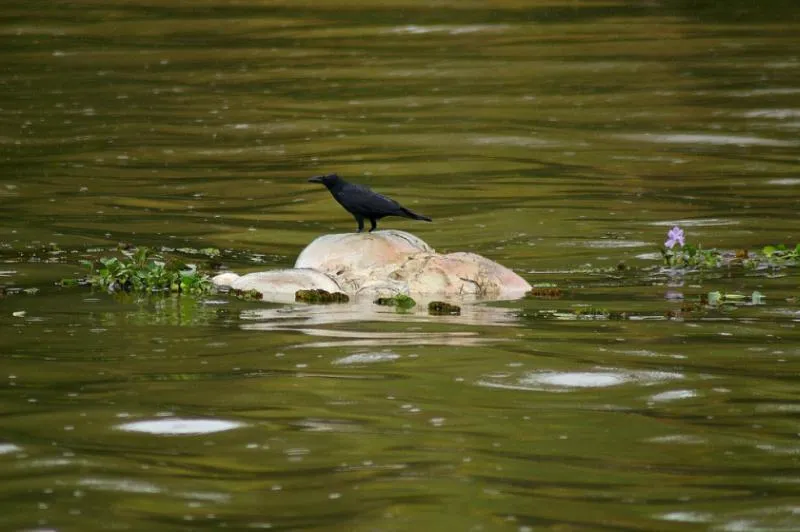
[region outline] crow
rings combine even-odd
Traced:
[[[402,206],[394,200],[373,191],[366,186],[348,183],[335,174],[310,177],[309,182],[324,184],[337,202],[353,215],[358,225],[358,233],[363,231],[365,218],[369,220],[371,225],[370,232],[376,229],[378,220],[387,216],[397,216],[431,222],[430,218],[417,214]]]

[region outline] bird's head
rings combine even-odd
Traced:
[[[316,183],[320,183],[324,185],[329,188],[337,183],[340,179],[337,174],[329,174],[327,175],[316,176],[309,179],[308,182]]]

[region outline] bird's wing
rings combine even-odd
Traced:
[[[342,189],[337,197],[341,204],[349,210],[361,213],[367,217],[374,215],[386,215],[395,213],[402,208],[396,201],[373,191],[369,188],[365,186],[353,184],[348,184],[348,186]]]

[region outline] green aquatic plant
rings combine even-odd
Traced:
[[[199,271],[195,265],[175,260],[167,261],[148,247],[139,247],[132,250],[121,250],[123,257],[102,257],[97,260],[81,260],[81,264],[89,269],[88,277],[81,279],[63,279],[58,283],[62,286],[89,285],[102,288],[112,292],[136,292],[206,294],[215,291],[209,276]]]
[[[773,265],[784,265],[790,263],[796,264],[800,259],[800,242],[794,248],[790,248],[783,244],[773,245],[769,245],[762,248],[761,253],[766,260]]]
[[[611,311],[607,309],[589,306],[576,308],[572,313],[577,319],[596,319],[619,320],[623,320],[628,319],[629,315],[626,311]]]
[[[539,319],[553,319],[563,321],[590,320],[627,320],[636,315],[626,311],[614,311],[602,308],[585,305],[574,309],[565,310],[551,309],[540,309],[523,313],[522,316],[526,318]]]
[[[782,244],[764,246],[760,251],[751,252],[746,249],[738,249],[734,251],[724,251],[713,248],[704,249],[701,244],[696,244],[687,243],[685,234],[680,227],[675,226],[668,232],[666,240],[660,250],[665,264],[668,268],[711,270],[720,268],[741,267],[749,269],[778,269],[800,265],[800,243],[793,247]]]
[[[691,298],[683,299],[679,310],[667,310],[664,315],[668,318],[676,318],[695,317],[702,316],[714,311],[721,312],[730,312],[739,308],[764,305],[766,304],[766,296],[758,290],[748,294],[733,292],[710,291]]]
[[[248,290],[231,290],[231,294],[238,298],[247,301],[259,301],[263,299],[263,294],[259,291],[255,289]]]
[[[374,301],[374,304],[382,306],[391,306],[395,307],[399,310],[406,310],[412,308],[416,305],[416,301],[412,298],[403,294],[398,294],[392,297],[379,298]]]
[[[706,304],[711,307],[722,307],[726,305],[733,307],[763,305],[765,304],[766,296],[758,291],[753,291],[750,295],[738,293],[729,293],[717,291],[710,291],[706,296]]]
[[[349,296],[341,292],[331,292],[321,289],[311,289],[307,290],[298,290],[295,294],[295,302],[301,302],[315,304],[344,303],[349,302]]]
[[[716,268],[723,264],[723,256],[721,252],[715,249],[705,249],[700,245],[687,244],[684,231],[679,226],[673,226],[667,234],[667,238],[660,250],[666,266],[673,268],[701,268],[705,269]]]

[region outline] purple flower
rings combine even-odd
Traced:
[[[674,226],[668,233],[667,238],[668,238],[665,242],[664,246],[670,249],[677,244],[683,247],[685,243],[684,232],[680,227]]]

